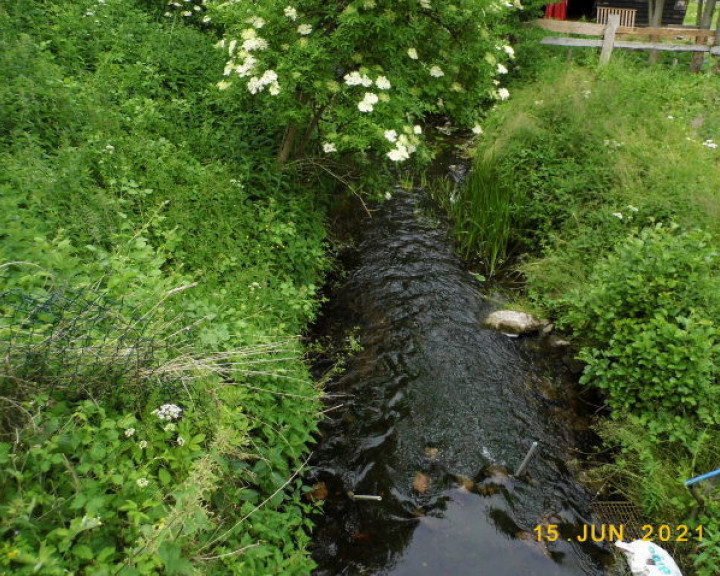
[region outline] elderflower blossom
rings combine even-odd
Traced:
[[[612,215],[619,219],[623,219],[623,214],[619,212],[614,212],[616,213],[612,213]]]
[[[403,145],[398,145],[398,147],[392,150],[386,154],[389,159],[395,162],[403,162],[409,158],[409,154],[406,147],[402,146]]]
[[[255,28],[258,29],[262,28],[265,24],[265,20],[257,16],[254,16],[246,21],[250,24]]]
[[[284,15],[288,18],[293,21],[295,21],[297,17],[297,10],[293,7],[289,5],[284,8]]]
[[[431,4],[430,0],[419,0],[420,6],[425,9],[429,9],[432,7]]]
[[[452,91],[457,92],[461,92],[465,89],[463,87],[460,83],[456,82],[453,82],[450,87]]]
[[[237,40],[233,39],[234,40],[230,41],[228,48],[228,52],[231,57],[234,53],[237,45]]]
[[[715,149],[718,148],[718,144],[716,143],[711,139],[707,139],[701,144],[704,146],[711,149]]]
[[[413,60],[417,60],[418,58],[418,54],[416,49],[414,48],[409,48],[407,51],[408,56]]]
[[[362,101],[358,103],[358,109],[362,112],[371,112],[374,110],[374,106],[379,100],[378,96],[374,93],[366,92]]]
[[[511,59],[515,58],[515,53],[514,49],[510,46],[505,44],[502,48]]]
[[[384,76],[378,76],[378,77],[375,82],[375,84],[379,90],[387,90],[391,88],[391,84],[389,80]]]
[[[322,144],[323,150],[324,152],[329,154],[330,153],[337,152],[337,149],[335,144],[331,142],[326,142]]]
[[[235,68],[235,72],[241,77],[246,77],[251,75],[254,70],[257,60],[252,55],[248,55],[245,59],[241,65],[239,65]]]
[[[183,412],[182,408],[174,404],[168,403],[169,404],[164,404],[157,409],[152,412],[154,414],[161,420],[175,420],[180,418]]]
[[[148,486],[149,485],[149,481],[145,478],[140,478],[136,480],[137,485],[141,488],[144,488]]]
[[[498,63],[497,68],[497,73],[500,74],[506,74],[508,73],[508,69],[503,65],[504,64]]]
[[[144,449],[147,448],[148,444],[149,443],[145,440],[141,440],[138,445],[140,449]]]
[[[185,440],[182,436],[178,436],[177,440],[176,441],[178,446],[182,446],[181,447],[185,445]]]
[[[396,131],[394,130],[386,130],[384,133],[384,137],[389,141],[394,143],[397,139],[398,135]]]
[[[129,438],[130,437],[131,437],[135,434],[136,430],[133,428],[129,428],[124,431],[124,435]]]
[[[248,80],[247,87],[251,94],[256,94],[263,91],[268,85],[270,94],[274,96],[280,93],[280,86],[278,82],[278,77],[276,72],[272,70],[266,70],[261,77],[254,76]]]
[[[297,32],[301,35],[305,36],[310,34],[311,33],[313,28],[310,24],[301,24],[301,25],[297,27]]]
[[[345,84],[349,86],[361,85],[364,87],[370,87],[373,83],[371,79],[366,75],[360,74],[357,70],[345,75],[344,78]]]
[[[267,41],[259,37],[258,37],[245,40],[242,45],[242,51],[249,52],[254,50],[258,50],[260,51],[265,50],[269,47]]]
[[[192,12],[190,11],[183,11],[182,14],[183,17],[188,17],[192,16]]]
[[[508,89],[504,88],[500,88],[497,93],[499,98],[499,99],[504,101],[508,99],[510,95],[510,93]]]
[[[229,88],[232,84],[233,83],[225,81],[221,81],[216,84],[216,85],[219,90],[225,90]]]
[[[444,72],[443,71],[439,66],[435,65],[430,68],[429,72],[432,77],[439,78],[444,76]]]
[[[413,128],[413,132],[415,135],[419,135],[422,134],[422,129],[420,125],[415,125]]]
[[[479,124],[475,124],[472,129],[472,132],[477,135],[483,134],[483,129]]]

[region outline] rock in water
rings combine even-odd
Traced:
[[[500,310],[492,313],[484,320],[484,326],[512,334],[525,334],[538,331],[549,323],[543,320],[538,319],[528,313],[510,310]]]

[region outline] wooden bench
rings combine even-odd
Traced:
[[[637,11],[636,9],[631,9],[603,6],[597,6],[597,16],[596,20],[598,24],[608,24],[608,16],[612,14],[616,14],[620,16],[620,27],[635,28],[635,19]]]

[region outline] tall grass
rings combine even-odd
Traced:
[[[487,275],[492,276],[507,258],[511,227],[511,198],[507,187],[502,185],[496,170],[495,149],[489,149],[476,158],[472,171],[456,202],[453,206],[454,228],[458,239],[460,251],[466,259],[480,259]]]

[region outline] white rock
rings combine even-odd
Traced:
[[[525,334],[537,331],[547,325],[547,321],[537,319],[528,313],[510,310],[500,310],[492,313],[485,319],[484,324],[487,327],[499,330],[506,333],[517,334]]]

